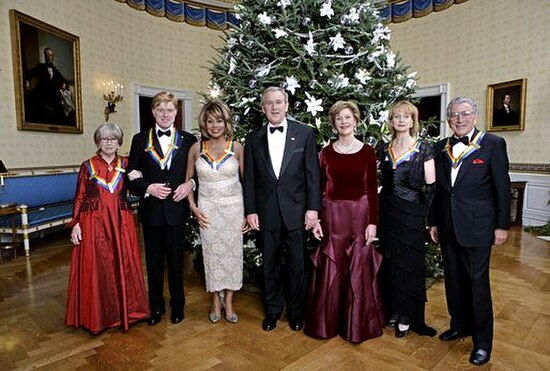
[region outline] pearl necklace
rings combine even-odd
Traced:
[[[362,142],[358,141],[359,140],[354,139],[351,144],[347,145],[342,144],[340,141],[336,141],[333,146],[336,151],[337,152],[343,154],[349,154],[358,152],[362,146]]]

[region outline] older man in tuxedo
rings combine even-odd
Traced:
[[[183,280],[184,227],[189,215],[189,206],[185,199],[194,186],[193,180],[184,183],[189,149],[197,140],[192,134],[177,129],[173,124],[177,113],[177,97],[167,91],[156,94],[152,101],[152,112],[156,122],[154,127],[137,134],[133,137],[127,170],[131,189],[140,196],[139,214],[142,225],[144,240],[151,316],[148,321],[148,325],[157,325],[165,312],[165,302],[163,294],[164,280],[164,265],[165,259],[168,267],[168,280],[170,296],[171,315],[170,320],[175,324],[184,320],[184,306],[185,302]]]
[[[305,270],[305,251],[306,231],[314,227],[318,219],[318,212],[321,206],[319,165],[314,133],[308,128],[287,118],[288,104],[288,96],[284,90],[278,87],[269,87],[263,92],[261,102],[263,112],[267,118],[268,124],[250,133],[246,138],[245,145],[244,188],[246,217],[251,228],[258,231],[260,248],[263,255],[263,285],[262,298],[266,315],[261,327],[266,331],[274,329],[282,313],[284,304],[284,279],[281,268],[282,258],[285,253],[288,270],[288,290],[286,310],[289,327],[296,332],[303,327],[303,308],[307,286]]]
[[[491,353],[493,336],[493,315],[489,276],[489,269],[491,246],[504,243],[508,235],[510,208],[510,180],[508,172],[508,160],[505,141],[499,137],[476,129],[477,105],[473,99],[466,97],[457,97],[450,102],[447,108],[448,122],[454,135],[439,142],[435,145],[436,183],[436,194],[430,213],[430,233],[433,241],[441,243],[445,273],[445,288],[448,310],[451,316],[450,329],[439,335],[442,341],[452,341],[471,334],[474,348],[470,357],[470,362],[475,365],[482,365],[489,361]]]

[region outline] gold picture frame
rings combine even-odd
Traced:
[[[519,79],[501,83],[489,85],[487,91],[487,104],[486,109],[487,127],[487,131],[524,131],[525,115],[526,91],[527,79]]]
[[[79,37],[20,12],[10,9],[10,15],[17,125],[18,130],[25,130],[79,134],[83,132],[82,115],[81,88],[80,55]]]

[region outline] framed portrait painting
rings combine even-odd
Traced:
[[[486,109],[487,119],[487,131],[519,131],[524,130],[526,95],[526,89],[527,79],[519,79],[511,81],[489,85],[487,91],[487,105]]]
[[[26,130],[69,133],[83,133],[80,72],[80,56],[79,37],[12,9],[10,15],[14,72],[17,124],[18,130]]]

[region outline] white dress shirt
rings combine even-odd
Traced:
[[[286,117],[277,127],[283,127],[283,133],[277,130],[272,133],[270,131],[270,127],[276,127],[270,123],[267,125],[268,147],[270,157],[274,172],[278,180],[282,164],[286,140],[288,125]]]
[[[172,141],[173,135],[175,134],[175,130],[173,126],[168,129],[165,129],[161,128],[157,123],[155,126],[155,135],[157,135],[157,138],[161,147],[162,153],[163,151],[163,156],[166,156],[167,152]],[[164,135],[160,137],[158,137],[158,130],[165,131],[170,130],[172,135],[168,136]],[[169,169],[171,164],[171,159],[165,163],[165,169]]]
[[[459,142],[452,147],[452,153],[453,157],[457,158],[459,156],[469,147],[464,144],[460,142]],[[454,168],[455,167],[451,167],[451,185],[454,186],[459,170],[462,165],[462,162],[458,167]],[[471,141],[475,128],[473,128],[467,135],[467,136],[470,142]]]

